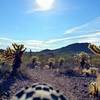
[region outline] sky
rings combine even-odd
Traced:
[[[11,45],[13,43],[24,44],[27,49],[28,50],[32,49],[32,51],[40,51],[46,49],[55,49],[66,46],[73,43],[80,43],[87,42],[92,43],[98,45],[100,45],[100,0],[0,0],[0,48],[4,49]]]

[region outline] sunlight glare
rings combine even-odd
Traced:
[[[44,11],[52,9],[54,2],[54,0],[36,0],[37,5],[38,5],[40,10],[44,10]]]

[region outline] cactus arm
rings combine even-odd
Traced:
[[[23,50],[21,51],[24,52],[25,52],[26,48]]]
[[[88,48],[95,54],[99,56],[100,56],[100,45],[99,47],[95,46],[97,45],[89,44]]]
[[[21,51],[24,47],[24,45],[20,45],[19,48]]]
[[[15,50],[17,50],[18,49],[16,43],[15,43],[13,44],[12,45]]]

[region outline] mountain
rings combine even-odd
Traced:
[[[47,53],[52,52],[52,50],[46,49],[44,50],[42,50],[41,53]]]
[[[74,43],[76,44],[72,44],[58,49],[52,50],[47,49],[40,52],[40,53],[44,53],[42,54],[46,53],[47,54],[52,53],[56,54],[65,53],[78,53],[83,51],[84,52],[88,53],[92,53],[88,47],[89,43]]]
[[[65,47],[59,48],[61,49],[56,49],[55,52],[60,52],[58,53],[62,52],[66,52],[75,53],[83,51],[84,52],[90,53],[91,52],[88,48],[89,43],[74,43],[76,44],[72,44]]]

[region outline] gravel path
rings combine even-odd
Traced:
[[[72,77],[61,75],[56,75],[58,74],[51,70],[34,69],[27,69],[25,73],[25,77],[26,76],[28,77],[25,79],[22,77],[19,78],[15,80],[15,82],[11,85],[9,90],[10,96],[11,96],[17,92],[15,91],[17,91],[21,88],[26,86],[27,85],[29,86],[33,84],[33,83],[37,83],[38,82],[51,84],[55,89],[58,89],[65,94],[65,95],[68,99],[69,100],[97,100],[95,99],[94,99],[88,95],[88,87],[87,89],[88,84],[92,79],[93,81],[93,78],[79,77]],[[6,98],[5,96],[3,100],[6,100]],[[1,98],[0,100],[2,100]]]

